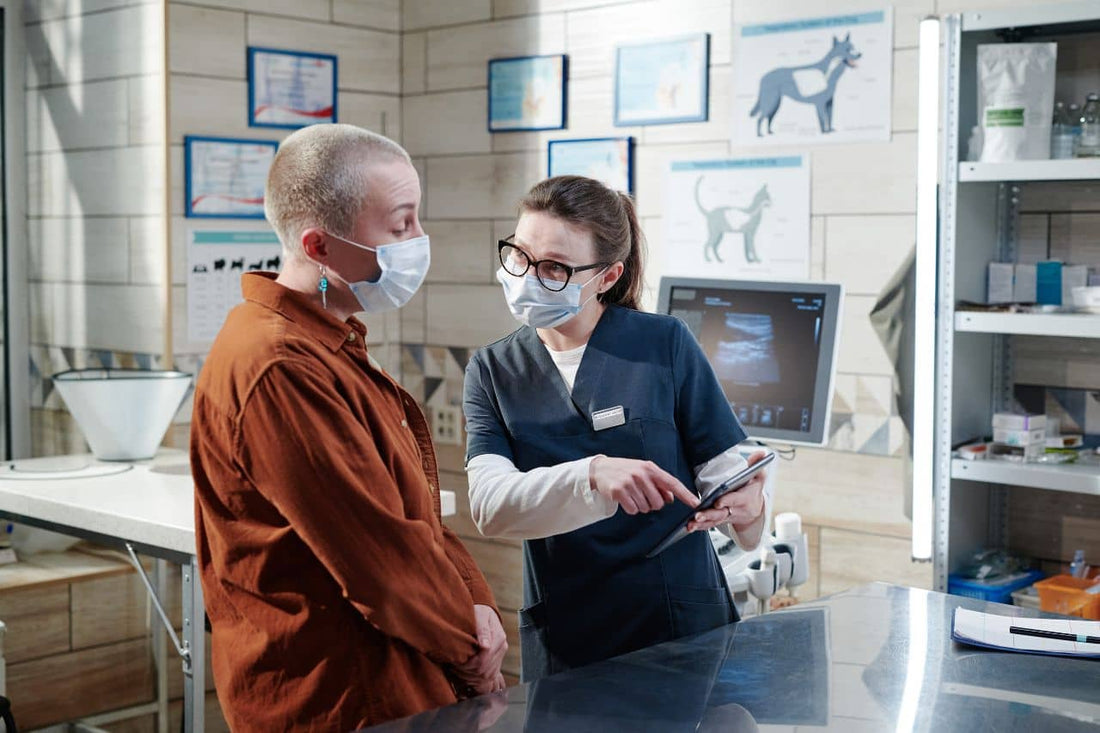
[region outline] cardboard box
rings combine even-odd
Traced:
[[[1034,444],[1042,444],[1045,448],[1046,442],[1045,428],[1020,430],[994,429],[994,442],[999,444],[1011,446],[1030,446]]]
[[[1013,302],[1014,276],[1015,265],[1008,263],[991,262],[988,266],[987,297],[987,302],[991,304],[1008,303]]]
[[[1035,303],[1037,299],[1037,269],[1035,264],[1016,264],[1014,270],[1013,301],[1017,303]]]
[[[992,427],[995,429],[1012,430],[1026,430],[1045,429],[1047,425],[1046,414],[1004,413],[994,413],[992,420]]]

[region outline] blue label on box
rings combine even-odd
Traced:
[[[1062,305],[1062,262],[1049,261],[1037,263],[1037,286],[1036,299],[1038,304],[1045,305]]]

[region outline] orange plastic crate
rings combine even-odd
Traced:
[[[1100,594],[1088,594],[1084,590],[1100,582],[1099,578],[1075,578],[1069,575],[1061,574],[1034,583],[1039,593],[1041,610],[1088,619],[1100,620]]]

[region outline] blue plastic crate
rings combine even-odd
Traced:
[[[1045,577],[1044,572],[1037,570],[1029,570],[991,581],[980,581],[963,577],[953,574],[949,575],[948,590],[949,594],[973,598],[990,602],[1012,604],[1011,593],[1017,590],[1028,586]]]

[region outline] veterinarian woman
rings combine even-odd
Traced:
[[[643,281],[643,240],[631,198],[591,179],[567,175],[542,181],[523,198],[515,234],[498,244],[501,267],[497,273],[508,307],[524,327],[475,353],[467,367],[464,401],[468,435],[467,462],[472,514],[480,530],[488,536],[524,539],[524,608],[520,613],[523,677],[526,681],[729,623],[738,618],[706,528],[732,524],[732,537],[748,550],[758,544],[767,515],[763,475],[693,519],[690,535],[653,559],[645,557],[685,511],[673,501],[695,507],[697,497],[746,465],[735,446],[746,438],[694,336],[678,319],[638,311]]]

